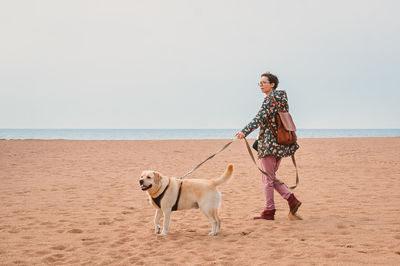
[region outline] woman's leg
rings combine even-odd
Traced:
[[[274,187],[277,191],[283,198],[287,200],[290,196],[292,193],[287,187],[285,184],[277,183],[279,182],[274,182]],[[282,159],[281,157],[275,157],[276,161],[275,166],[274,176],[275,178],[275,173],[277,172]]]
[[[276,183],[275,181],[274,186],[274,187],[283,198],[287,200],[289,205],[290,211],[290,213],[295,214],[302,203],[297,199],[293,193],[289,190],[285,184]],[[282,158],[278,157],[275,159],[277,159],[275,173],[276,173],[278,169]]]
[[[264,210],[273,210],[275,209],[274,200],[274,184],[273,180],[264,174],[262,174],[262,181],[264,185],[264,191],[265,201]],[[276,164],[276,160],[274,156],[268,156],[261,158],[261,166],[262,170],[268,173],[273,178],[275,178],[275,169],[277,168]]]
[[[273,220],[273,216],[275,212],[274,199],[274,187],[284,199],[288,200],[290,211],[293,215],[296,213],[301,204],[294,195],[287,187],[285,184],[281,184],[273,181],[275,179],[277,170],[278,170],[281,161],[281,157],[268,156],[261,158],[261,166],[264,171],[270,174],[271,178],[270,178],[263,174],[262,178],[264,186],[264,191],[265,201],[264,212],[273,212],[268,219]]]

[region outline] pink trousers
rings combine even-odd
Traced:
[[[274,188],[286,201],[292,193],[285,184],[282,184],[275,182],[270,178],[263,174],[262,175],[262,180],[264,187],[264,191],[265,201],[264,210],[271,210],[275,209],[274,200]],[[268,156],[261,158],[261,167],[264,171],[268,173],[274,178],[276,177],[276,173],[279,167],[282,157]]]

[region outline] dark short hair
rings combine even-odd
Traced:
[[[266,76],[264,77],[268,77],[267,78],[270,83],[274,83],[274,87],[273,88],[274,90],[278,87],[279,81],[278,77],[275,75],[270,73],[270,72],[266,72],[262,74],[261,77]]]

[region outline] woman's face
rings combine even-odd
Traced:
[[[273,91],[274,83],[270,83],[267,77],[263,76],[262,76],[259,84],[261,91],[267,95]]]

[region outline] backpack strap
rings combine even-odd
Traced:
[[[274,130],[270,120],[269,119],[267,114],[266,118],[268,119],[266,119],[268,124],[271,131],[275,137],[276,139],[277,137],[277,132]],[[277,103],[274,97],[272,96],[268,97],[274,102],[275,106],[276,106],[277,112],[279,111]]]
[[[277,112],[279,112],[279,108],[276,100],[272,95],[268,98],[272,99],[272,102],[273,100],[275,107],[276,105]]]

